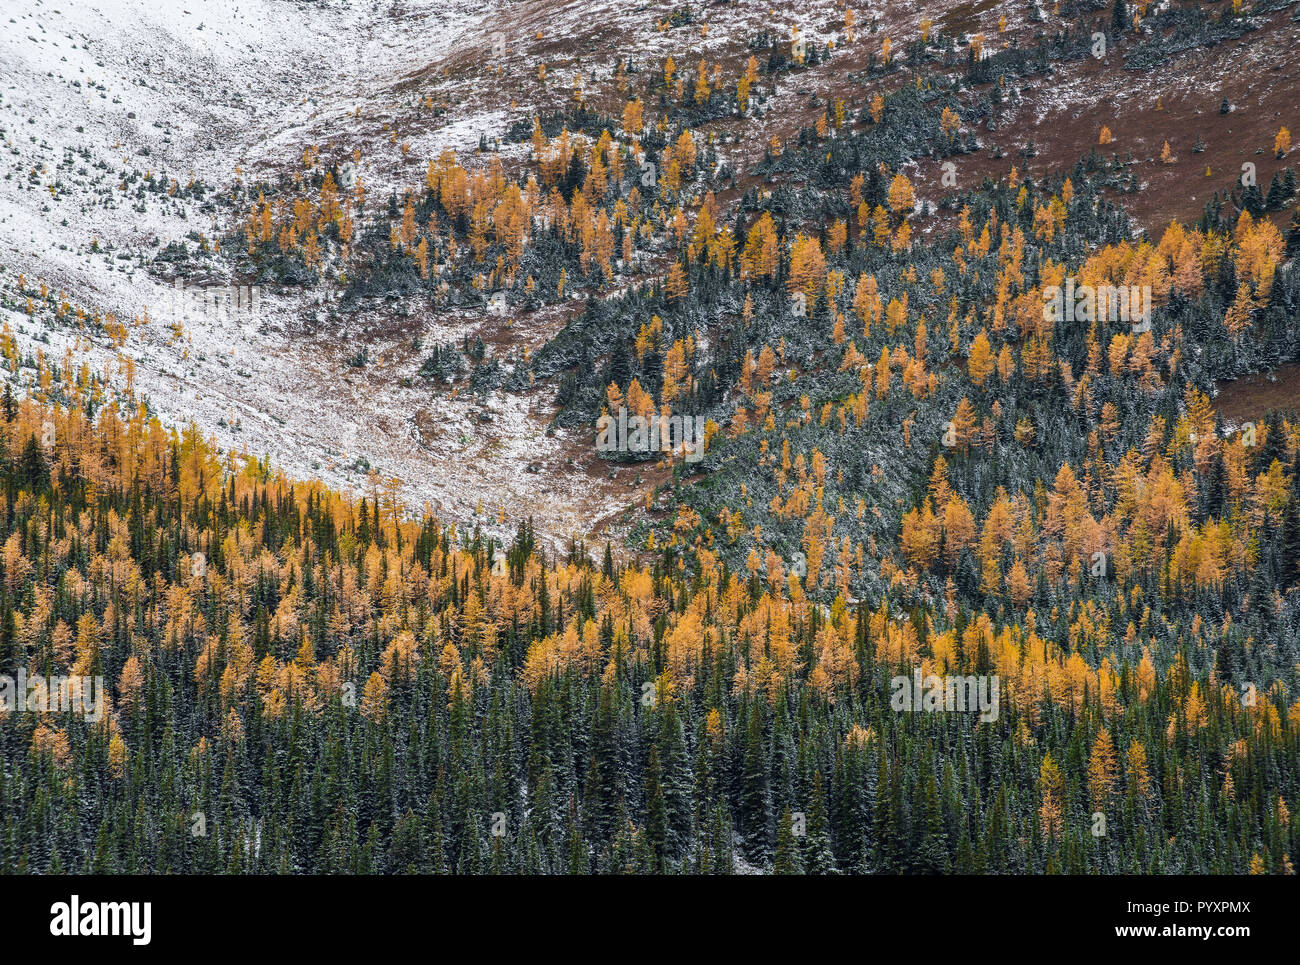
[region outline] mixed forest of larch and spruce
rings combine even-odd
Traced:
[[[1260,180],[1197,162],[1196,129],[1154,161],[1129,154],[1122,131],[1095,124],[1083,152],[1039,164],[1031,130],[1008,152],[989,140],[1025,85],[1095,60],[1099,36],[1116,71],[1157,72],[1172,53],[1237,41],[1294,12],[1288,2],[1136,3],[1060,2],[1015,43],[946,33],[929,19],[907,36],[872,29],[870,11],[841,9],[837,44],[778,26],[743,37],[725,63],[697,51],[709,9],[683,4],[657,25],[674,56],[622,52],[599,100],[541,61],[516,68],[549,102],[482,137],[479,149],[424,158],[406,190],[371,191],[361,149],[340,140],[308,147],[276,176],[211,185],[170,172],[124,169],[110,189],[134,201],[174,198],[212,205],[223,230],[167,244],[147,267],[168,280],[223,266],[253,284],[335,292],[331,312],[386,299],[429,314],[502,304],[522,331],[533,313],[566,307],[564,323],[535,351],[466,340],[424,345],[415,383],[432,401],[499,389],[538,392],[589,451],[602,414],[692,416],[702,428],[705,452],[603,453],[639,479],[611,530],[555,539],[537,519],[488,505],[474,519],[440,517],[379,477],[348,493],[215,443],[207,426],[165,424],[125,358],[111,370],[23,347],[5,325],[0,443],[0,673],[103,678],[103,713],[0,711],[0,871],[143,873],[1292,873],[1300,836],[1300,409],[1273,395],[1249,420],[1226,416],[1214,402],[1224,384],[1286,369],[1300,354],[1300,200],[1286,123],[1240,148]],[[11,318],[122,345],[138,325],[49,277],[0,276]],[[898,711],[890,682],[915,676],[997,678],[998,713]],[[1044,291],[1064,285],[1150,289],[1150,324],[1044,312]],[[1153,167],[1177,162],[1204,202],[1196,215],[1139,228],[1127,209]],[[832,71],[837,85],[799,95],[806,116],[788,132],[763,126],[771,92]],[[436,75],[408,94],[416,111],[448,111]],[[1235,106],[1205,90],[1204,132],[1230,120]],[[731,147],[750,140],[753,161],[737,167]],[[350,367],[374,365],[358,339]]]

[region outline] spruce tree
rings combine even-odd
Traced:
[[[777,828],[777,842],[773,865],[773,873],[777,875],[798,875],[804,873],[799,847],[793,828],[793,819],[790,811],[787,807],[783,812]]]

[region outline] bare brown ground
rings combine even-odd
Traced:
[[[999,119],[999,130],[978,132],[991,149],[957,160],[959,183],[976,183],[984,177],[1004,178],[1014,165],[1021,174],[1036,177],[1067,169],[1094,148],[1104,156],[1133,157],[1142,189],[1116,198],[1141,226],[1156,234],[1172,221],[1195,222],[1217,188],[1221,195],[1238,184],[1244,162],[1254,163],[1260,190],[1266,192],[1273,173],[1295,163],[1295,152],[1280,161],[1273,154],[1274,136],[1283,124],[1295,134],[1300,126],[1300,28],[1285,11],[1274,15],[1265,26],[1233,42],[1187,51],[1159,69],[1146,72],[1125,71],[1117,57],[1058,66],[1054,77],[1030,80],[1022,89],[1023,103]],[[939,193],[939,164],[924,164],[922,183]],[[1098,144],[1101,127],[1109,127],[1114,138],[1109,145]],[[1032,138],[1038,154],[1030,159],[1020,153]],[[1170,144],[1172,164],[1159,161],[1164,142]],[[1234,109],[1225,116],[1218,111],[1225,95]],[[991,148],[1000,145],[1006,156],[995,160]],[[1199,135],[1205,150],[1193,152]],[[1283,226],[1287,215],[1278,213],[1274,218]]]
[[[1254,375],[1219,384],[1215,405],[1223,421],[1236,424],[1259,419],[1270,410],[1286,411],[1291,410],[1300,411],[1300,363],[1289,363],[1279,366],[1273,373]]]

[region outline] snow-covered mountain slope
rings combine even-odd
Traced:
[[[4,129],[5,176],[0,182],[0,266],[10,287],[20,275],[66,294],[72,304],[126,319],[150,315],[120,346],[83,337],[74,325],[46,327],[11,309],[5,313],[24,350],[59,358],[70,348],[95,371],[112,371],[122,385],[121,355],[134,360],[134,383],[169,424],[194,422],[232,449],[264,456],[293,474],[361,488],[367,466],[405,481],[404,497],[415,507],[426,501],[450,515],[466,517],[505,504],[516,514],[529,502],[546,512],[556,530],[587,528],[577,517],[565,524],[564,487],[542,473],[520,474],[519,467],[555,459],[561,442],[543,435],[546,421],[524,398],[502,396],[429,409],[429,396],[391,384],[386,375],[416,362],[407,331],[371,338],[377,376],[354,373],[323,330],[309,345],[283,335],[283,328],[303,311],[302,301],[263,291],[255,312],[185,312],[183,337],[168,327],[175,295],[143,266],[172,240],[217,233],[216,211],[201,198],[171,198],[122,189],[130,171],[143,169],[147,178],[200,182],[224,191],[237,178],[273,169],[313,140],[317,127],[387,110],[392,88],[408,73],[455,49],[493,7],[476,3],[328,3],[108,0],[82,6],[25,0],[7,7],[8,21],[0,35],[0,124]],[[422,319],[418,333],[430,340],[456,340],[469,330],[465,319]],[[479,136],[469,129],[439,138],[438,146],[467,147]],[[370,175],[382,186],[382,164]]]
[[[230,208],[212,203],[239,185],[293,175],[306,148],[358,156],[372,198],[421,187],[426,163],[451,147],[472,167],[477,144],[568,100],[576,87],[595,110],[617,118],[625,98],[614,77],[620,57],[651,73],[671,54],[687,69],[703,58],[732,76],[743,67],[758,33],[838,44],[834,63],[772,81],[760,116],[711,123],[719,158],[742,173],[772,138],[793,138],[836,95],[861,107],[868,88],[909,82],[906,71],[878,80],[853,79],[888,36],[899,51],[928,21],[956,40],[958,64],[978,34],[989,48],[1018,44],[1060,25],[1042,4],[952,3],[935,7],[902,0],[858,8],[856,37],[847,36],[845,6],[832,0],[629,4],[603,0],[237,0],[11,0],[0,15],[0,311],[25,354],[74,355],[124,388],[128,377],[168,424],[196,423],[234,451],[264,456],[291,473],[362,492],[368,467],[401,480],[406,502],[465,520],[534,514],[551,535],[600,534],[661,470],[612,467],[596,458],[588,437],[547,429],[555,409],[553,384],[517,392],[431,393],[417,377],[421,346],[481,337],[510,372],[564,326],[586,295],[542,309],[512,328],[480,310],[338,312],[334,289],[263,291],[255,312],[189,311],[178,319],[172,290],[150,265],[172,242],[207,243],[232,229]],[[1265,34],[1181,53],[1155,72],[1126,72],[1120,59],[1061,64],[1049,81],[1013,91],[1000,124],[977,132],[990,151],[963,158],[958,175],[971,183],[1016,164],[1031,176],[1072,161],[1091,147],[1103,122],[1113,125],[1118,149],[1153,156],[1146,171],[1151,190],[1126,201],[1148,227],[1195,215],[1206,191],[1153,160],[1165,138],[1185,157],[1203,118],[1227,95],[1240,110],[1208,134],[1199,165],[1226,174],[1251,159],[1265,180],[1278,164],[1259,149],[1281,122],[1295,124],[1296,28],[1287,10],[1257,18]],[[122,339],[25,313],[18,277],[64,294],[72,306],[132,323]],[[938,163],[920,162],[911,170],[921,199],[940,195]],[[216,258],[203,283],[241,287]],[[524,161],[527,145],[501,143],[498,156],[509,166]],[[370,364],[348,364],[361,346]],[[1252,70],[1231,69],[1244,56]]]

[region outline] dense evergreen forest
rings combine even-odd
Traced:
[[[526,522],[509,548],[363,498],[359,503],[272,474],[255,460],[232,472],[195,432],[177,438],[135,412],[125,421],[109,407],[93,423],[78,409],[44,409],[23,401],[4,423],[3,664],[106,677],[112,698],[100,722],[75,714],[8,713],[0,723],[0,866],[4,871],[199,872],[725,872],[748,866],[787,872],[1289,872],[1294,845],[1300,705],[1286,703],[1289,683],[1262,684],[1249,702],[1203,655],[1220,634],[1294,666],[1294,593],[1210,629],[1194,609],[1211,595],[1193,589],[1160,605],[1159,582],[1135,581],[1106,604],[1063,602],[1039,633],[1025,613],[1001,621],[958,604],[926,610],[898,595],[822,610],[799,589],[731,568],[710,551],[669,549],[638,566],[591,559],[580,545],[560,559],[541,553]],[[900,714],[889,707],[889,679],[914,667],[1000,676],[1003,700],[994,722],[961,713]],[[1282,553],[1281,528],[1251,529],[1251,542]],[[43,449],[38,434],[52,420],[60,443]]]

